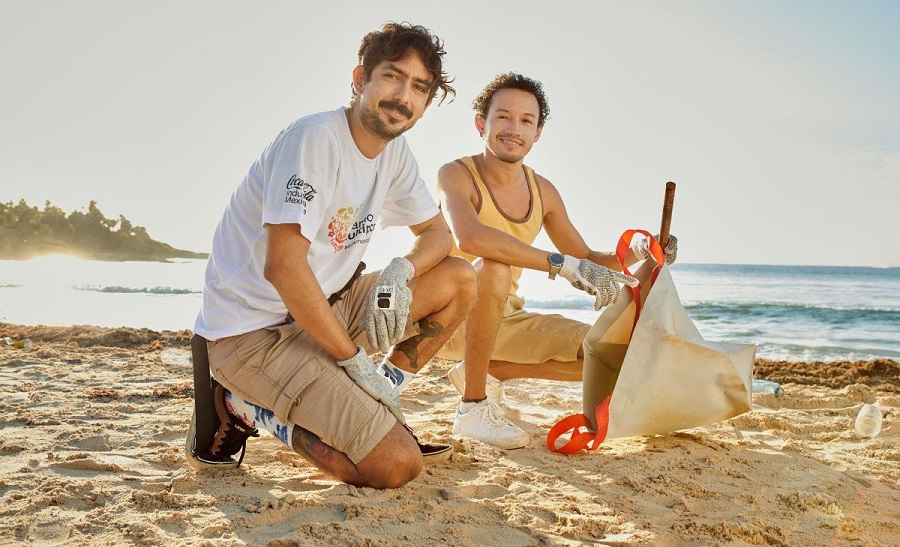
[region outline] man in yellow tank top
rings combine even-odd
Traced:
[[[442,210],[455,236],[453,254],[471,260],[478,274],[479,290],[475,309],[437,356],[461,361],[447,374],[463,398],[454,416],[453,435],[474,438],[508,450],[528,445],[529,434],[505,417],[501,403],[502,381],[515,378],[536,378],[581,381],[583,358],[582,341],[591,326],[556,314],[537,314],[524,310],[524,300],[517,293],[522,268],[548,272],[551,279],[559,275],[594,297],[596,309],[616,301],[622,283],[633,284],[637,280],[620,272],[614,253],[592,250],[569,219],[562,198],[553,184],[523,164],[525,157],[536,142],[549,115],[549,105],[540,82],[516,73],[498,75],[473,102],[475,125],[485,144],[483,153],[444,164],[437,175]],[[629,265],[649,257],[646,239],[634,243],[627,257]],[[558,250],[552,251],[533,247],[533,242],[542,228]],[[669,264],[675,260],[677,241],[671,235],[665,252]]]

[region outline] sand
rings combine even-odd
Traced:
[[[900,545],[900,452],[896,422],[900,400],[900,364],[890,360],[853,363],[758,362],[756,376],[782,382],[785,396],[755,395],[753,411],[718,424],[662,436],[609,440],[597,451],[565,456],[547,451],[546,432],[559,418],[581,410],[581,384],[527,380],[508,382],[509,415],[532,434],[530,447],[506,452],[474,441],[450,439],[456,448],[452,460],[428,465],[420,477],[400,489],[383,491],[347,486],[327,477],[269,436],[251,439],[243,466],[230,472],[196,473],[184,462],[181,446],[193,406],[188,333],[89,327],[28,327],[0,323],[0,336],[32,339],[32,349],[0,348],[0,545],[359,545],[665,545],[783,545],[787,546]],[[448,440],[457,396],[443,375],[452,363],[434,360],[403,396],[411,424],[423,440]],[[881,434],[872,439],[858,437],[851,424],[864,401],[879,398],[885,418]]]

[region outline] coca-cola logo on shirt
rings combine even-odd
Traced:
[[[315,197],[317,190],[310,184],[306,182],[294,173],[287,182],[285,198],[283,202],[302,206],[305,214],[306,207]]]

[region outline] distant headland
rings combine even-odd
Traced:
[[[121,214],[117,219],[107,219],[98,208],[96,201],[90,201],[87,212],[75,211],[68,214],[48,201],[42,210],[21,200],[17,204],[0,202],[0,259],[13,260],[24,260],[50,254],[66,254],[92,260],[117,261],[133,260],[142,261],[163,261],[173,258],[206,258],[208,254],[176,249],[169,245],[152,239],[143,227],[135,226]]]

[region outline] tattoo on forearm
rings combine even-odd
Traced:
[[[444,326],[439,323],[423,319],[418,322],[420,333],[410,338],[399,343],[395,347],[395,351],[399,351],[405,355],[409,361],[410,368],[414,371],[418,370],[424,363],[419,364],[419,345],[427,339],[436,337],[444,330]]]

